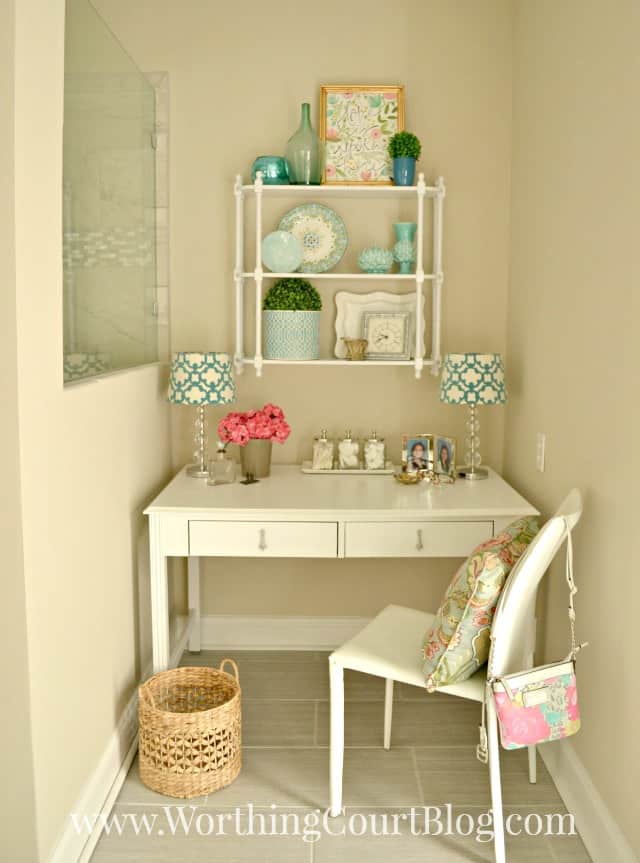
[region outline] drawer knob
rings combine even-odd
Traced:
[[[417,535],[416,550],[420,551],[424,549],[423,536],[422,529],[418,529],[417,531]]]
[[[265,529],[259,529],[259,548],[263,551],[267,549],[266,534]]]

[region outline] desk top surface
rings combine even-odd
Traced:
[[[173,513],[190,514],[218,519],[227,516],[260,517],[265,516],[320,518],[332,520],[351,518],[433,519],[514,517],[537,514],[537,510],[491,469],[488,479],[472,482],[460,478],[453,484],[434,485],[424,482],[414,486],[403,486],[390,476],[338,475],[323,476],[303,474],[299,465],[273,465],[270,477],[251,485],[236,483],[211,487],[205,480],[188,477],[183,468],[145,510],[145,514]]]

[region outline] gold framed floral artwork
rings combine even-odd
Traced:
[[[404,129],[404,87],[400,85],[322,85],[320,97],[320,135],[325,147],[325,163],[323,173],[323,184],[350,184],[387,185],[392,183],[392,166],[387,144],[392,135]]]

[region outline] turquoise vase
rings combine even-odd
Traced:
[[[300,127],[288,141],[285,154],[288,168],[290,184],[321,184],[324,150],[322,143],[311,126],[309,103],[302,103]]]
[[[399,265],[399,272],[402,274],[408,274],[413,273],[416,256],[414,241],[417,227],[416,223],[410,222],[401,222],[393,224],[396,240],[393,251],[394,259]]]

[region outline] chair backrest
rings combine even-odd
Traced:
[[[574,488],[563,502],[552,518],[546,522],[512,570],[500,598],[494,617],[491,634],[492,644],[488,667],[495,677],[525,669],[535,647],[535,632],[532,625],[535,619],[535,602],[539,583],[570,532],[580,519],[582,512],[582,497],[578,490]]]

